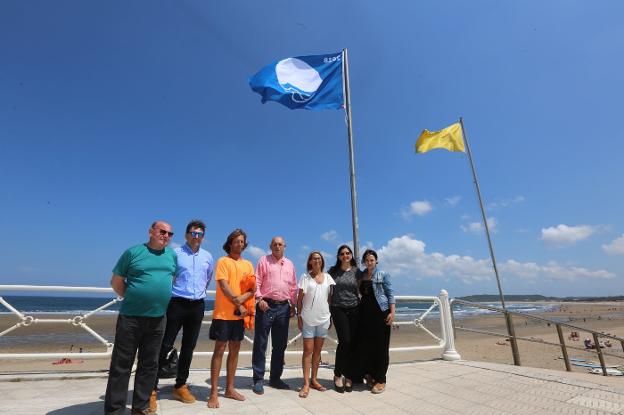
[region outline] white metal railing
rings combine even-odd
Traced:
[[[457,360],[461,357],[454,348],[454,337],[448,293],[443,289],[438,296],[396,296],[397,304],[404,301],[415,302],[431,302],[431,306],[411,321],[398,321],[393,324],[400,326],[413,326],[434,340],[433,344],[417,346],[391,347],[390,352],[399,352],[442,349],[442,359],[449,360]],[[124,299],[119,297],[113,299],[86,313],[63,319],[34,317],[18,310],[1,296],[0,303],[20,320],[14,325],[0,332],[1,337],[22,327],[26,327],[35,324],[66,324],[82,328],[106,348],[106,352],[56,353],[4,353],[0,352],[0,360],[24,359],[37,360],[55,358],[73,358],[90,359],[111,357],[113,344],[87,325],[87,320],[94,314],[107,308]],[[114,291],[110,288],[50,286],[11,285],[0,285],[0,294],[7,291],[34,292],[64,292],[103,293],[115,295]],[[436,335],[423,324],[424,320],[429,317],[436,308],[439,310],[440,336]],[[293,355],[300,355],[301,351],[287,349],[302,337],[300,332],[294,336],[288,340],[286,354]],[[212,351],[195,351],[193,356],[212,356]],[[241,350],[240,355],[251,355],[252,351],[248,350]],[[244,340],[253,345],[253,341],[246,333]],[[210,325],[212,320],[204,320],[203,324]],[[334,343],[338,343],[337,339],[327,338]],[[215,291],[210,290],[207,294],[214,295]],[[334,349],[322,353],[335,353]],[[270,337],[267,349],[271,350]]]

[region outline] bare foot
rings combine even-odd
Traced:
[[[244,401],[246,398],[244,396],[234,389],[230,390],[226,390],[224,394],[224,397],[231,399],[233,399],[239,401]]]
[[[219,404],[218,395],[213,395],[211,394],[208,400],[207,406],[210,408],[214,409],[219,408]]]
[[[307,397],[309,393],[309,387],[306,385],[305,385],[300,389],[299,393],[299,397],[302,398],[307,398]]]

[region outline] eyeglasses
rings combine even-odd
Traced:
[[[339,255],[340,256],[350,256],[353,254],[349,251],[342,251],[344,252],[340,252]]]
[[[170,231],[167,231],[163,229],[154,228],[159,231],[159,235],[163,236],[167,235],[169,238],[173,237],[174,233]]]
[[[202,238],[204,236],[204,232],[198,231],[192,231],[188,233],[194,238]]]

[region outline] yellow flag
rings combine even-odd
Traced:
[[[419,137],[416,143],[416,153],[423,153],[438,148],[456,152],[464,152],[465,150],[461,127],[460,123],[456,123],[439,131],[432,132],[425,129]]]

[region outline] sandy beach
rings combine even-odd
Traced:
[[[106,348],[83,329],[67,324],[56,323],[52,324],[36,324],[18,329],[0,338],[0,353],[25,353],[48,352],[65,353],[69,351],[78,352],[81,347],[84,352],[105,352]],[[624,303],[561,303],[554,306],[552,311],[536,315],[584,328],[607,333],[624,336]],[[518,341],[522,366],[565,370],[560,347],[538,343],[541,341],[559,343],[555,325],[515,316],[514,325],[517,336],[534,339],[538,342]],[[506,339],[457,329],[455,346],[463,359],[489,362],[513,364],[511,349]],[[0,373],[22,372],[73,371],[105,371],[108,367],[108,359],[72,359],[72,364],[54,365],[57,359],[37,360],[10,360],[1,360]],[[403,325],[392,330],[391,347],[402,347],[418,345],[432,345],[437,343],[428,334],[414,326]],[[506,334],[505,320],[499,315],[456,318],[456,327]],[[87,320],[87,325],[109,341],[113,342],[116,315],[95,315]],[[391,362],[428,360],[440,358],[442,350],[391,352]],[[202,328],[196,351],[213,351],[213,342],[208,339],[208,324]],[[569,357],[598,362],[596,351],[568,349]],[[575,341],[568,338],[572,329],[564,327],[563,332],[568,346],[583,347],[583,339],[592,337],[589,333],[579,330],[580,340]],[[1,315],[0,320],[0,332],[18,321],[13,315]],[[612,347],[602,349],[607,353],[623,357],[622,344],[612,340]],[[433,317],[425,320],[425,326],[438,336],[440,332],[439,321]],[[209,357],[196,356],[193,361],[193,368],[209,368]],[[286,356],[286,364],[290,366],[300,365],[300,356]],[[624,365],[624,358],[606,357],[607,365]],[[251,357],[242,355],[239,360],[239,366],[248,367],[251,363]],[[291,322],[290,337],[294,337],[298,332],[294,318]],[[335,350],[335,343],[327,338],[325,350]],[[301,339],[290,346],[288,350],[301,350]],[[333,353],[323,357],[325,363],[333,364]],[[251,350],[251,344],[244,340],[241,350]],[[68,318],[60,315],[49,316],[38,315],[37,318]],[[574,371],[587,372],[586,368],[573,366]],[[335,333],[331,329],[330,337],[336,339]],[[248,337],[253,338],[253,332],[247,332]]]

